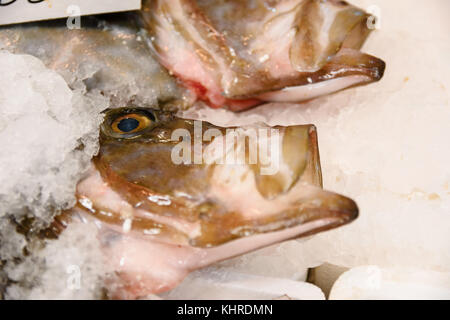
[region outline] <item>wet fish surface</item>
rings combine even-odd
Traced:
[[[188,99],[190,95],[178,85],[176,80],[157,62],[147,44],[149,40],[148,35],[142,30],[136,13],[121,13],[109,15],[81,17],[81,29],[67,29],[66,19],[60,20],[39,22],[0,27],[0,49],[5,49],[17,54],[29,54],[37,57],[42,60],[47,67],[60,73],[73,89],[81,88],[88,93],[96,91],[103,95],[111,100],[111,105],[125,105],[129,103],[140,106],[157,106],[160,101],[166,107],[187,107],[190,103]],[[173,105],[167,103],[173,100]]]
[[[101,223],[100,236],[106,260],[120,276],[108,286],[113,298],[134,298],[164,292],[173,288],[191,271],[268,245],[334,228],[350,222],[358,216],[358,209],[354,201],[341,195],[322,190],[316,128],[310,125],[270,128],[263,126],[240,128],[221,128],[208,123],[179,118],[172,113],[145,108],[128,107],[108,110],[101,128],[100,153],[94,158],[90,173],[77,187],[78,204],[72,213]],[[230,161],[230,154],[242,154],[242,161]],[[273,166],[261,154],[272,155]],[[201,147],[202,161],[194,162]],[[252,160],[253,150],[259,150],[258,156]],[[230,145],[226,141],[242,141]],[[184,152],[181,162],[177,157]],[[262,135],[267,129],[271,134]]]
[[[347,88],[380,80],[384,74],[385,63],[379,59],[359,51],[371,31],[369,22],[370,15],[344,1],[294,0],[156,0],[143,2],[142,18],[152,37],[154,50],[158,55],[159,61],[182,80],[186,86],[196,93],[198,98],[205,101],[212,107],[225,107],[237,112],[267,101],[298,102],[307,100]]]

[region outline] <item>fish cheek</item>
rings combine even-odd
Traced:
[[[195,210],[198,202],[204,201],[208,190],[213,170],[213,166],[198,164],[187,165],[174,163],[171,158],[172,143],[121,142],[103,143],[99,154],[93,161],[103,178],[113,190],[122,196],[132,207],[142,209],[157,215],[180,218],[192,223],[198,221],[199,210]],[[133,221],[133,227],[139,225]]]

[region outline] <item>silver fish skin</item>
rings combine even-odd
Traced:
[[[83,90],[87,93],[96,92],[108,98],[111,106],[132,104],[139,106],[151,106],[155,108],[162,103],[167,109],[175,105],[178,109],[190,106],[189,93],[177,84],[176,80],[157,61],[148,46],[150,36],[139,26],[139,18],[135,12],[96,16],[81,16],[81,29],[67,29],[66,19],[22,24],[0,27],[0,48],[19,54],[29,54],[37,57],[42,60],[47,67],[60,73],[72,88]]]

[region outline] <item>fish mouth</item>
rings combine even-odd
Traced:
[[[243,219],[241,214],[238,215],[231,213],[221,216],[217,216],[202,220],[202,229],[201,236],[193,238],[189,242],[190,245],[198,247],[206,247],[219,246],[234,240],[277,232],[283,233],[283,230],[295,230],[297,227],[297,232],[293,231],[292,238],[304,237],[324,231],[336,228],[351,222],[358,217],[359,211],[356,203],[352,200],[346,197],[314,187],[312,187],[308,192],[310,196],[300,199],[290,209],[266,216],[262,218]],[[283,240],[288,240],[291,238],[287,238]]]
[[[277,102],[293,102],[312,99],[324,95],[330,94],[341,90],[379,81],[384,75],[386,67],[386,63],[382,60],[378,58],[353,49],[343,48],[332,60],[320,70],[302,77],[298,77],[286,78],[271,86],[263,91],[251,93],[255,96],[264,101]],[[315,95],[310,93],[315,91]],[[247,98],[243,96],[239,98]]]
[[[205,203],[195,206],[186,203],[182,204],[175,199],[164,198],[165,203],[159,205],[170,214],[164,215],[158,214],[131,204],[123,196],[112,189],[102,178],[100,173],[93,167],[90,177],[78,185],[78,208],[88,211],[98,219],[122,231],[135,233],[137,235],[163,242],[201,248],[221,247],[227,244],[249,238],[264,238],[271,239],[273,233],[283,235],[283,240],[307,236],[342,226],[356,219],[359,211],[356,203],[349,198],[332,192],[326,191],[317,186],[300,183],[293,189],[293,194],[297,194],[301,190],[301,195],[286,208],[275,213],[263,214],[259,217],[251,215],[246,215],[236,210],[231,210],[209,203],[205,207]],[[189,211],[190,215],[177,214],[181,206],[183,210]],[[148,200],[149,194],[142,187],[141,192]],[[280,202],[289,200],[289,194],[281,197]],[[128,220],[131,230],[124,230]],[[158,197],[153,194],[152,202]]]
[[[361,52],[358,50],[347,48],[342,48],[330,62],[325,65],[318,71],[306,73],[301,73],[281,79],[275,79],[267,85],[257,90],[240,95],[230,96],[226,98],[239,99],[244,99],[252,97],[256,97],[265,101],[273,101],[273,97],[268,95],[274,92],[278,92],[284,89],[302,87],[306,90],[310,91],[319,85],[324,86],[334,82],[338,84],[335,89],[328,88],[329,93],[356,86],[378,81],[383,78],[386,67],[386,63],[382,60],[374,56]],[[283,101],[290,102],[285,98]],[[353,82],[347,80],[354,79]],[[291,102],[296,101],[294,98]]]
[[[227,242],[215,247],[204,249],[206,254],[202,260],[200,260],[199,264],[202,268],[215,262],[225,260],[231,258],[284,241],[296,239],[332,229],[336,228],[350,222],[356,218],[358,213],[357,212],[349,212],[346,217],[339,216],[335,217],[322,218],[277,231],[268,232],[240,238],[233,241]]]

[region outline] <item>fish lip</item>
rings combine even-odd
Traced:
[[[337,228],[348,224],[352,222],[358,218],[359,214],[359,209],[355,201],[354,202],[352,199],[346,198],[351,201],[353,208],[349,209],[343,209],[335,211],[331,211],[335,216],[330,218],[335,221],[322,227],[315,229],[303,234],[297,238],[305,237],[322,232]],[[328,218],[323,218],[326,219]]]
[[[283,239],[279,242],[288,240],[294,238],[301,238],[339,227],[348,224],[356,219],[359,215],[359,209],[355,201],[349,198],[333,193],[322,190],[324,196],[330,200],[331,204],[321,204],[317,207],[306,207],[297,209],[300,210],[292,216],[274,220],[270,222],[258,221],[243,225],[224,233],[223,229],[212,231],[215,233],[214,242],[210,242],[202,236],[189,239],[189,245],[200,248],[206,248],[219,247],[228,243],[242,239],[249,238],[256,236],[262,236],[291,229],[299,228],[311,223],[317,223],[330,220],[331,222],[298,234],[290,238]]]
[[[354,207],[355,208],[347,209],[332,210],[322,209],[314,209],[308,210],[308,215],[312,215],[312,218],[304,220],[298,223],[298,219],[292,219],[292,225],[285,227],[285,229],[294,228],[299,225],[305,224],[316,221],[332,219],[333,223],[328,224],[321,229],[314,229],[306,234],[302,234],[298,237],[302,237],[310,234],[314,234],[323,231],[339,227],[343,225],[347,224],[351,222],[357,218],[359,214],[359,210],[356,204],[353,200],[349,199]],[[259,232],[262,234],[269,232],[275,232],[283,229],[275,229],[264,232]]]
[[[312,79],[312,84],[325,83],[330,80],[336,80],[351,76],[358,76],[365,77],[366,81],[361,81],[351,86],[338,90],[341,91],[379,81],[383,78],[386,68],[386,62],[378,57],[369,54],[354,50],[347,49],[343,49],[342,52],[349,52],[348,57],[355,53],[359,58],[361,63],[353,65],[340,62],[341,58],[346,58],[346,55],[338,56],[328,64],[315,72],[305,73],[300,73],[292,78],[288,78],[278,81],[278,83],[273,85],[269,88],[262,88],[258,91],[250,92],[244,95],[236,95],[226,96],[230,99],[245,99],[261,97],[261,95],[290,88],[308,86],[307,78]],[[263,98],[260,103],[267,103]],[[304,101],[313,100],[316,98],[312,98]],[[328,93],[333,95],[333,92]]]
[[[376,60],[375,62],[379,65],[374,67],[374,75],[373,81],[378,81],[382,79],[385,73],[386,69],[386,63],[384,60],[374,57]]]
[[[355,202],[354,210],[342,210],[335,216],[325,218],[311,221],[285,229],[262,234],[257,234],[252,236],[236,239],[219,245],[214,247],[206,248],[202,248],[205,253],[201,260],[195,262],[197,267],[205,267],[211,264],[239,256],[243,254],[286,241],[293,240],[335,228],[349,223],[358,217],[358,209]],[[312,225],[313,227],[307,231],[303,230]]]

